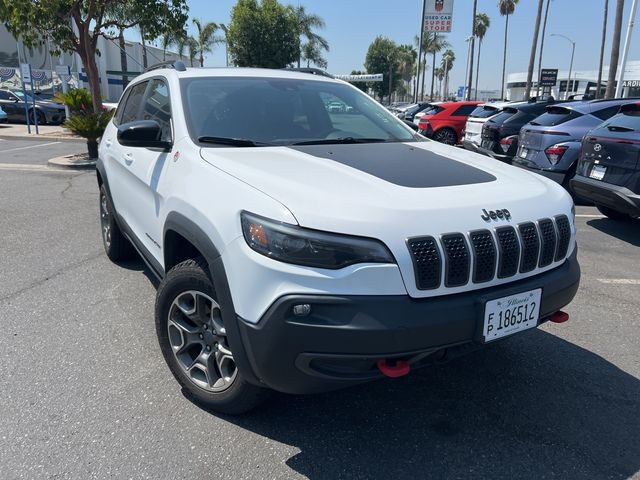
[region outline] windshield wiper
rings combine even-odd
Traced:
[[[304,141],[296,142],[289,144],[290,145],[298,146],[301,145],[314,145],[337,144],[348,144],[371,143],[382,143],[391,141],[395,141],[394,140],[378,138],[364,138],[344,137],[339,138],[329,139],[320,139]]]
[[[634,129],[629,127],[612,125],[608,125],[607,128],[607,129],[611,131],[622,132],[630,132],[635,131]]]
[[[273,146],[273,144],[251,140],[250,139],[227,137],[201,136],[197,138],[199,142],[206,143],[243,147]]]

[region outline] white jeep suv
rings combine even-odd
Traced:
[[[104,247],[109,258],[119,261],[137,251],[160,281],[154,310],[159,345],[174,376],[196,401],[219,412],[241,413],[257,405],[270,389],[291,393],[312,393],[339,388],[385,376],[393,377],[549,321],[561,322],[568,317],[559,310],[573,300],[579,281],[572,199],[563,188],[546,179],[457,148],[426,140],[366,95],[345,82],[303,72],[251,69],[188,69],[178,62],[174,68],[157,68],[136,78],[127,88],[101,140],[97,165]],[[348,106],[340,112],[328,108],[335,101]]]

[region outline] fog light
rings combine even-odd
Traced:
[[[309,315],[311,311],[311,307],[310,304],[301,304],[293,306],[293,313],[295,316],[299,316],[301,317]]]

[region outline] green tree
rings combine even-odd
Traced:
[[[215,36],[216,32],[220,27],[214,22],[210,22],[203,24],[198,18],[193,18],[192,21],[197,30],[197,35],[195,38],[198,44],[198,50],[200,67],[204,67],[204,54],[212,52],[214,45],[223,41]]]
[[[231,21],[228,28],[227,36],[229,53],[235,65],[245,67],[282,68],[299,60],[300,50],[299,27],[291,9],[283,6],[276,0],[238,0],[231,13]]]
[[[481,13],[476,15],[475,25],[474,32],[479,41],[478,48],[478,53],[476,73],[475,84],[475,99],[477,100],[478,91],[478,87],[480,67],[481,49],[483,40],[485,36],[490,25],[490,18],[486,13]]]
[[[36,46],[50,38],[55,48],[54,53],[62,51],[74,51],[80,56],[88,79],[94,111],[99,112],[102,106],[98,67],[96,61],[98,37],[106,36],[114,29],[125,29],[140,25],[144,26],[146,34],[154,37],[169,26],[174,30],[183,27],[187,18],[186,0],[50,0],[44,1],[22,0],[0,0],[0,19],[15,37],[20,37],[26,46]],[[131,21],[109,17],[108,10],[118,4],[126,4],[131,8],[132,16]]]
[[[399,71],[401,77],[405,84],[403,85],[405,92],[400,95],[404,96],[409,89],[409,83],[416,70],[417,53],[415,49],[412,45],[405,44],[398,47]]]
[[[624,8],[624,0],[617,0],[616,7],[614,27],[614,34],[613,36],[611,53],[608,78],[606,90],[604,98],[614,98],[616,87],[616,79],[620,50],[620,44],[622,25],[622,20]],[[567,84],[567,91],[569,87]]]
[[[314,32],[314,29],[325,29],[325,21],[318,15],[307,12],[304,6],[300,5],[296,7],[290,7],[298,25],[300,36],[307,40],[304,43],[300,37],[300,50],[298,58],[298,68],[300,68],[303,59],[313,62],[320,66],[322,65],[322,60],[326,64],[322,56],[322,51],[329,51],[329,45],[326,39]],[[310,53],[313,58],[309,58],[305,53]],[[320,63],[316,62],[314,58],[321,59]]]
[[[370,86],[369,82],[350,82],[351,84],[362,91],[366,93],[368,93],[369,87]],[[364,75],[367,73],[366,72],[358,70],[352,70],[350,75]]]
[[[305,43],[302,47],[302,57],[307,63],[307,67],[309,67],[313,64],[317,65],[319,68],[326,69],[328,65],[328,63],[324,57],[323,57],[321,49],[319,45],[312,41],[310,41]]]
[[[421,88],[422,96],[424,96],[426,72],[426,58],[428,54],[432,54],[432,74],[430,94],[431,101],[434,97],[434,91],[435,81],[436,55],[441,51],[450,48],[450,45],[443,36],[436,33],[425,32],[423,36],[423,52],[424,58],[422,62],[422,66],[423,76],[422,74]],[[416,45],[419,45],[419,38],[416,36]]]
[[[516,6],[520,0],[499,0],[498,5],[500,15],[505,17],[504,45],[503,62],[502,76],[501,91],[501,99],[505,98],[504,92],[505,86],[506,64],[507,56],[508,36],[509,16],[513,14]]]
[[[382,36],[378,36],[370,45],[367,52],[365,62],[365,67],[368,73],[375,74],[383,73],[383,82],[378,82],[372,83],[371,88],[382,102],[384,95],[389,93],[391,80],[391,88],[400,81],[401,76],[398,70],[399,62],[398,46],[391,40]]]
[[[447,97],[448,93],[449,74],[453,67],[455,62],[456,58],[454,51],[448,48],[443,54],[441,60],[441,67],[443,71],[445,90],[443,93],[443,99]]]

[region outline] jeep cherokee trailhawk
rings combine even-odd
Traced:
[[[161,350],[174,376],[196,401],[220,412],[239,413],[254,407],[270,389],[292,393],[322,392],[386,376],[393,377],[549,321],[563,322],[568,316],[559,310],[573,300],[579,281],[572,199],[561,187],[546,179],[469,152],[424,139],[358,89],[327,76],[297,71],[248,69],[188,69],[178,62],[174,67],[156,68],[132,80],[101,140],[97,166],[104,247],[109,258],[119,261],[137,251],[160,280],[155,307],[155,322]],[[339,111],[329,107],[338,102],[347,106]]]

